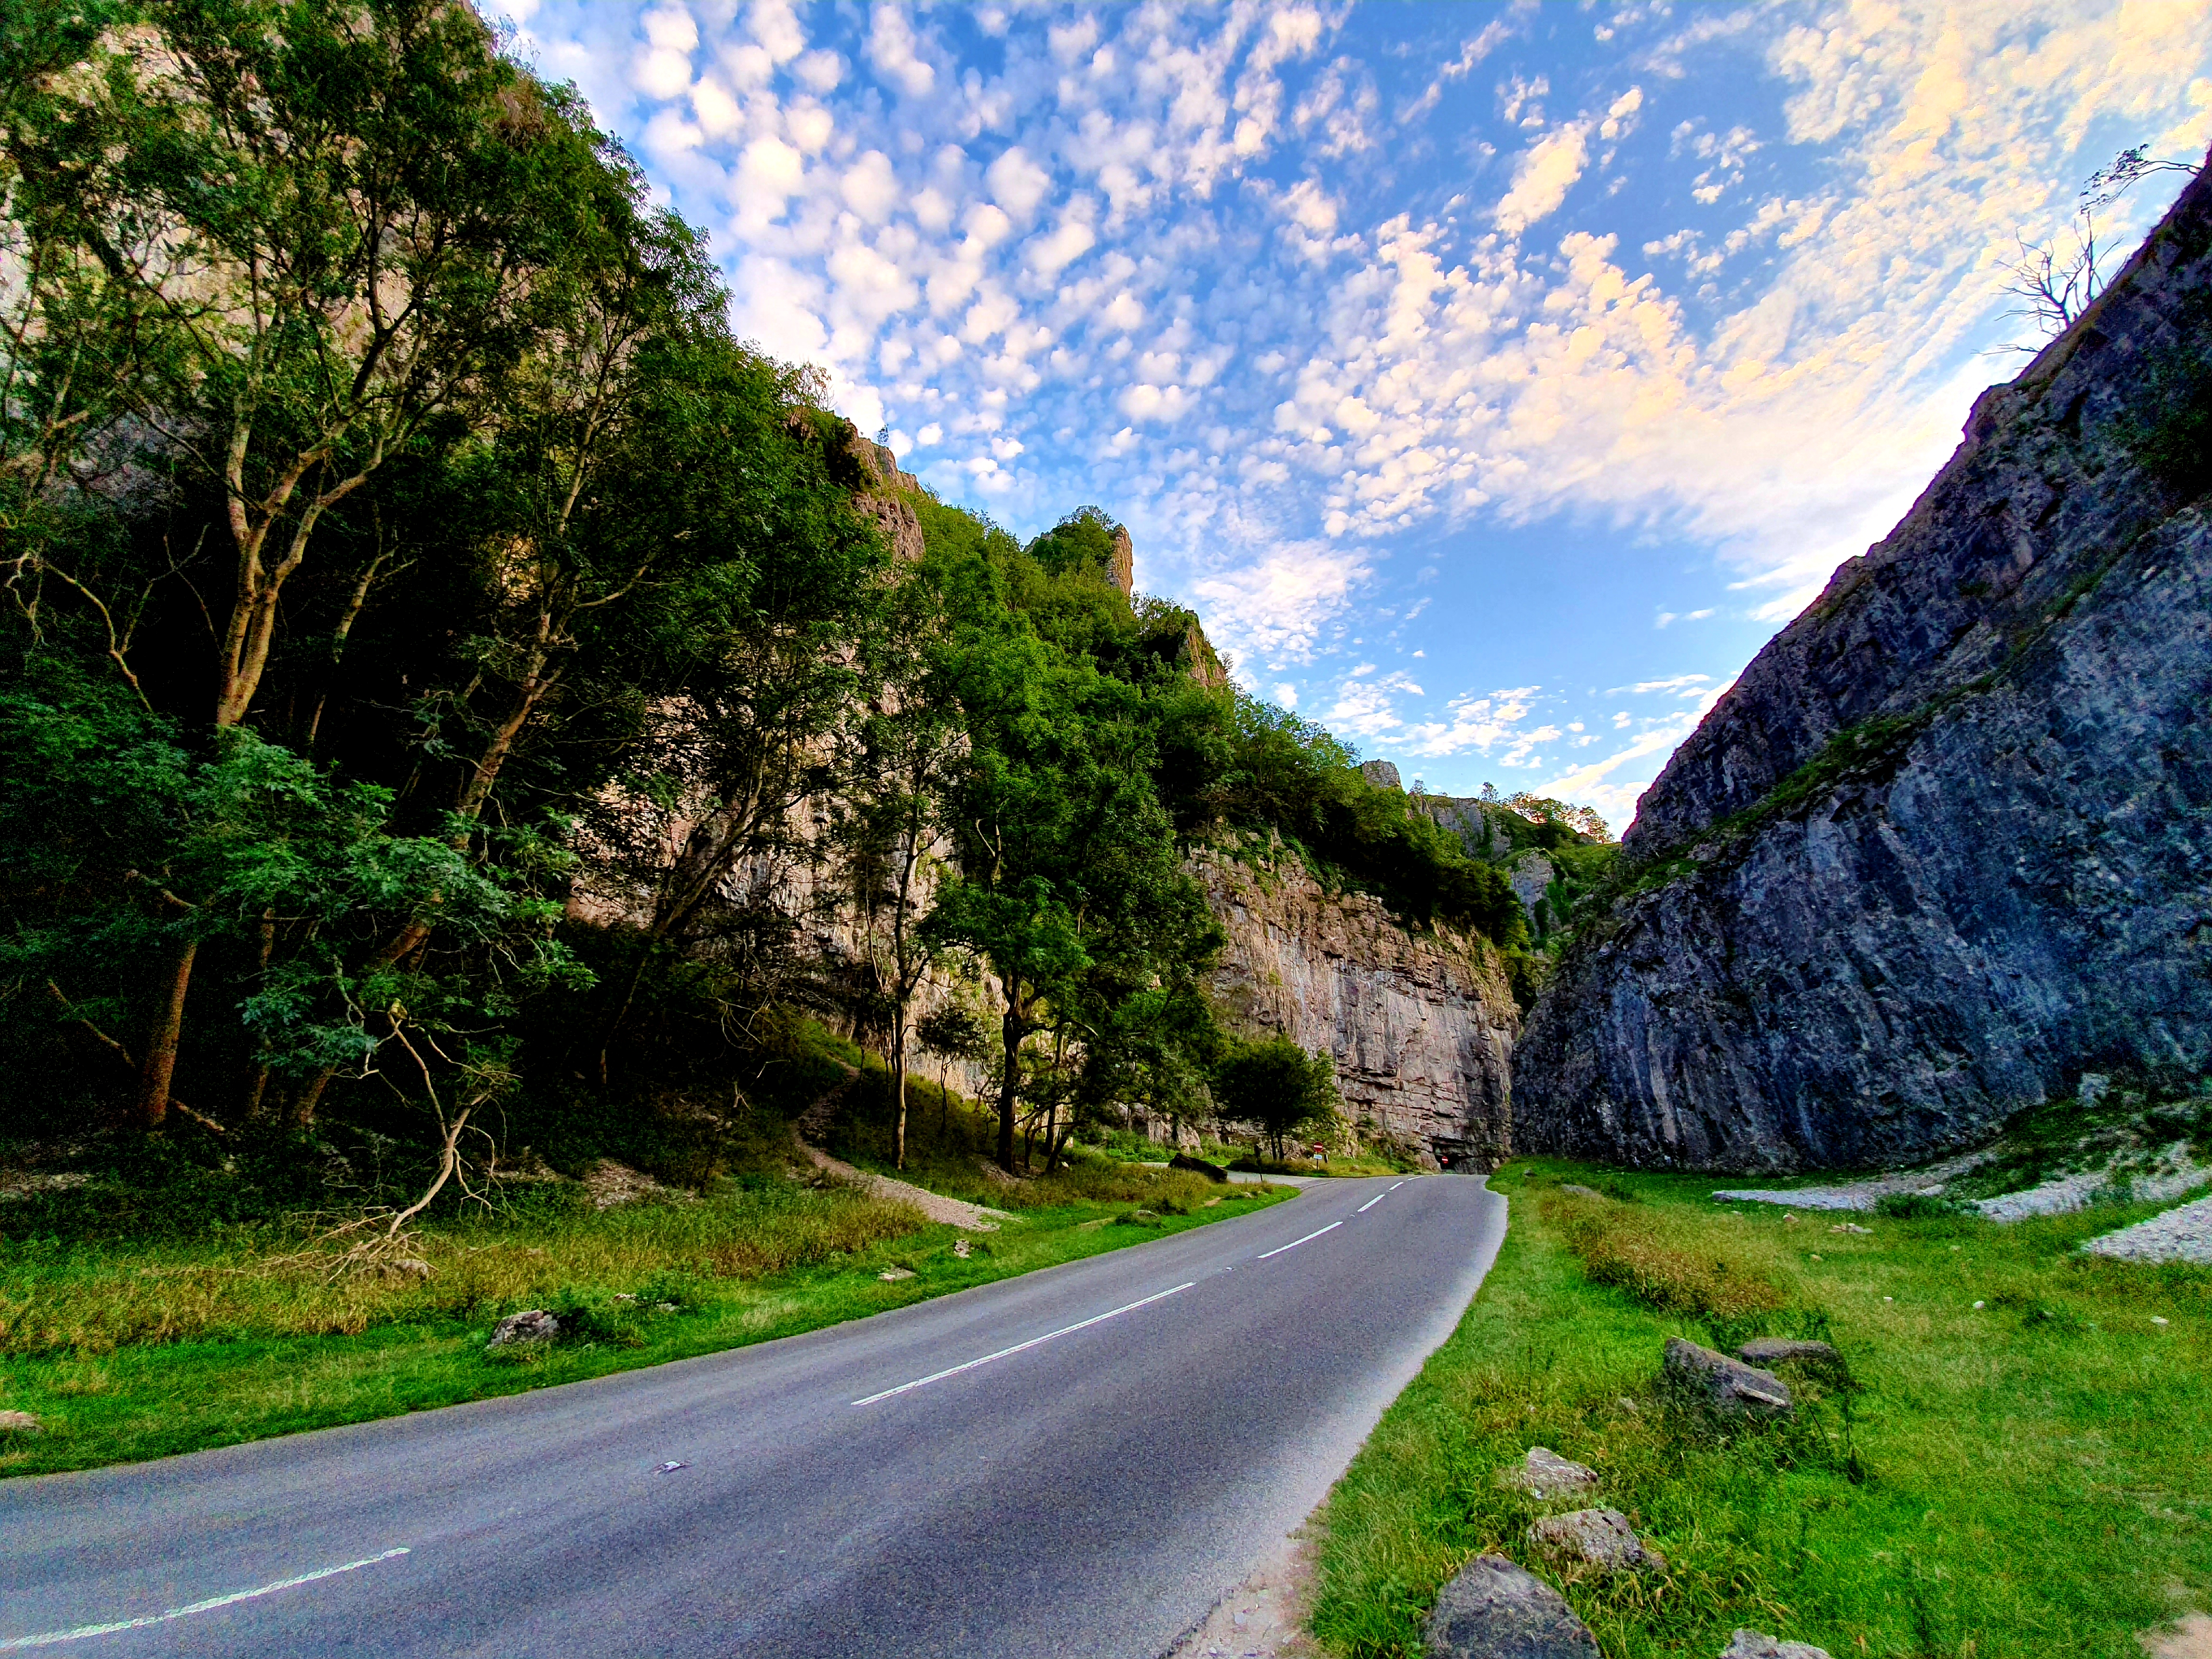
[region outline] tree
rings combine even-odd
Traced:
[[[884,626],[873,635],[864,669],[874,690],[843,780],[836,830],[866,931],[866,966],[888,1015],[885,1048],[896,1101],[895,1164],[905,1168],[911,1006],[920,985],[945,951],[939,937],[921,927],[922,893],[947,845],[945,816],[967,762],[969,747],[957,703],[945,694],[936,659],[944,644],[942,608],[933,584],[918,572],[902,581],[888,605]]]
[[[1278,1162],[1283,1158],[1286,1138],[1318,1124],[1334,1122],[1340,1104],[1332,1057],[1325,1052],[1310,1054],[1285,1035],[1278,1034],[1256,1042],[1237,1043],[1228,1052],[1214,1073],[1214,1097],[1226,1116],[1257,1124],[1273,1142]]]
[[[2148,158],[2145,145],[2121,150],[2116,159],[2092,174],[2081,191],[2066,233],[2072,246],[2065,249],[2055,240],[2033,246],[2016,236],[2020,254],[2002,291],[2018,302],[2005,314],[2027,319],[2047,340],[2063,333],[2103,291],[2107,276],[2101,264],[2109,250],[2100,247],[2096,223],[2097,211],[2115,203],[2142,179],[2156,173],[2174,172],[2193,176],[2198,169],[2188,164]],[[2014,346],[2002,349],[2033,352],[2038,347]]]

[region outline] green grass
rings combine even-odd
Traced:
[[[550,1188],[490,1218],[455,1218],[415,1231],[405,1253],[430,1265],[431,1277],[332,1271],[337,1249],[299,1228],[254,1227],[181,1241],[0,1240],[0,1409],[27,1410],[43,1419],[44,1434],[0,1436],[0,1474],[27,1474],[137,1460],[523,1391],[781,1337],[1076,1259],[1263,1206],[1289,1194],[1287,1188],[1220,1190],[1194,1175],[1086,1164],[995,1197],[1021,1218],[981,1237],[927,1223],[909,1206],[769,1175],[722,1182],[705,1196],[593,1210],[573,1187]],[[575,1334],[539,1352],[487,1353],[484,1338],[499,1316],[532,1306],[555,1310]],[[915,1276],[885,1283],[878,1275],[896,1267]]]
[[[2141,1659],[2138,1635],[2212,1599],[2212,1271],[2081,1256],[2078,1244],[2158,1209],[2122,1206],[2000,1226],[1971,1217],[1854,1218],[1871,1236],[1831,1233],[1839,1218],[1712,1203],[1713,1178],[1632,1175],[1523,1161],[1492,1179],[1512,1202],[1511,1226],[1498,1262],[1456,1333],[1390,1410],[1328,1504],[1312,1627],[1331,1653],[1411,1656],[1438,1587],[1474,1553],[1498,1549],[1555,1578],[1525,1545],[1536,1505],[1496,1484],[1498,1471],[1540,1443],[1601,1471],[1600,1503],[1622,1510],[1670,1563],[1662,1577],[1563,1585],[1610,1658],[1718,1654],[1741,1625],[1851,1656]],[[1790,1376],[1802,1406],[1794,1425],[1726,1437],[1668,1404],[1656,1386],[1660,1347],[1670,1334],[1731,1345],[1757,1333],[1827,1335],[1845,1354],[1848,1377]],[[1613,1198],[1576,1198],[1556,1190],[1559,1179],[1610,1188]]]

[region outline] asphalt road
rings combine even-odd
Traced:
[[[1453,1328],[1503,1237],[1505,1203],[1473,1178],[1325,1182],[1267,1211],[802,1336],[532,1394],[120,1468],[0,1483],[0,1649],[115,1656],[775,1656],[776,1659],[1154,1659],[1317,1504],[1387,1405]]]

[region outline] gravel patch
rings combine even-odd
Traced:
[[[1940,1195],[1948,1182],[1972,1170],[1988,1159],[1987,1152],[1976,1152],[1914,1170],[1838,1184],[1790,1189],[1722,1189],[1712,1194],[1716,1200],[1779,1205],[1804,1210],[1870,1212],[1882,1197],[1900,1194]]]
[[[2204,1197],[2123,1230],[2093,1239],[2083,1249],[2106,1256],[2146,1262],[2185,1261],[2212,1266],[2212,1196]]]
[[[1989,1219],[2005,1222],[2030,1217],[2076,1212],[2103,1199],[2141,1202],[2159,1202],[2179,1197],[2212,1177],[2212,1170],[2194,1163],[2188,1141],[2177,1141],[2164,1150],[2148,1172],[2130,1176],[2117,1176],[2109,1169],[2081,1172],[2061,1177],[2023,1191],[1977,1201],[1972,1206]]]

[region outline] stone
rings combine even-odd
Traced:
[[[1737,1358],[1747,1367],[1769,1367],[1781,1362],[1804,1362],[1828,1364],[1841,1364],[1842,1356],[1837,1349],[1825,1341],[1765,1337],[1748,1340],[1737,1350]]]
[[[1502,1555],[1486,1554],[1471,1559],[1444,1587],[1422,1629],[1426,1659],[1598,1659],[1600,1651],[1593,1634],[1554,1589]]]
[[[545,1310],[529,1310],[511,1315],[501,1320],[494,1328],[487,1344],[487,1348],[493,1348],[556,1340],[561,1333],[560,1320]]]
[[[1832,1659],[1826,1650],[1806,1644],[1780,1640],[1760,1632],[1740,1628],[1735,1632],[1732,1644],[1719,1656],[1719,1659]]]
[[[1838,1233],[1866,1236],[1870,1236],[1873,1230],[1864,1226],[1850,1223],[1844,1223],[1832,1225],[1829,1230],[1832,1233]]]
[[[1169,1168],[1200,1174],[1211,1182],[1220,1183],[1228,1182],[1229,1171],[1215,1164],[1178,1152],[1169,1162]]]
[[[1644,792],[1622,844],[1624,897],[1577,927],[1522,1033],[1512,1105],[1514,1149],[1685,1170],[1904,1168],[1988,1139],[2024,1107],[2103,1093],[2092,1079],[2212,1066],[2212,999],[2203,993],[2211,860],[2212,522],[2185,451],[2146,433],[2179,431],[2178,385],[2201,385],[2212,331],[2212,167],[2187,182],[2157,228],[2097,300],[2013,380],[1978,398],[1957,451],[1886,539],[1838,568],[1820,598],[1760,651]]]
[[[1522,1464],[1505,1469],[1501,1475],[1502,1483],[1523,1490],[1540,1501],[1576,1496],[1595,1489],[1600,1479],[1592,1468],[1561,1456],[1542,1446],[1529,1448]]]
[[[918,1276],[914,1271],[902,1267],[892,1267],[883,1271],[878,1275],[880,1281],[893,1282],[911,1279]]]
[[[1718,1414],[1729,1417],[1778,1418],[1791,1415],[1795,1407],[1788,1386],[1771,1372],[1743,1363],[1680,1338],[1672,1338],[1665,1345],[1662,1364],[1667,1379]]]
[[[40,1419],[33,1413],[19,1410],[0,1410],[0,1434],[38,1435],[43,1431]]]
[[[1395,763],[1389,761],[1377,759],[1363,763],[1358,769],[1363,777],[1374,787],[1394,791],[1401,791],[1402,787],[1400,772]]]
[[[1562,1182],[1559,1190],[1564,1193],[1595,1199],[1602,1199],[1605,1195],[1592,1188],[1580,1183]]]
[[[1638,1539],[1624,1515],[1612,1509],[1591,1508],[1541,1518],[1530,1528],[1529,1540],[1535,1547],[1567,1567],[1589,1567],[1606,1572],[1665,1571],[1664,1557]]]

